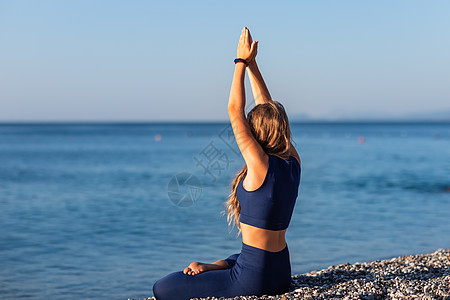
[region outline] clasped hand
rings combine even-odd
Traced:
[[[257,54],[257,49],[258,41],[253,41],[250,33],[247,27],[244,27],[241,33],[237,49],[237,57],[245,60],[249,63],[253,61],[255,58]]]

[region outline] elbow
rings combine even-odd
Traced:
[[[245,101],[243,101],[234,95],[230,95],[228,103],[228,112],[243,111],[244,111],[244,109]]]
[[[228,111],[229,115],[233,115],[238,113],[242,113],[244,112],[244,108],[242,106],[230,103],[228,105]]]

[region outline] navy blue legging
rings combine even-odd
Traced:
[[[271,252],[242,243],[242,249],[240,254],[236,254],[229,256],[226,260],[229,266],[229,269],[210,271],[196,275],[188,275],[180,271],[169,274],[156,282],[153,287],[153,293],[157,300],[187,300],[191,298],[210,297],[229,297],[251,295],[257,296],[282,294],[289,290],[291,279],[291,270],[288,246],[278,252]]]

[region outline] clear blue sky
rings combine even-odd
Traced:
[[[98,121],[227,120],[226,108],[239,35],[243,26],[249,27],[255,40],[260,40],[258,62],[274,99],[283,102],[290,115],[305,113],[314,118],[330,118],[342,116],[397,116],[450,109],[450,1],[294,1],[290,2],[260,1],[92,1],[10,1],[0,0],[0,121]]]

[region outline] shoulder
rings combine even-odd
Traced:
[[[290,157],[294,157],[297,161],[298,165],[301,166],[301,162],[300,157],[297,151],[294,146],[293,146],[291,142],[290,144],[290,148],[291,152],[290,153]]]
[[[296,163],[300,168],[301,166],[301,161],[298,155],[296,156],[292,155],[288,158],[293,162]]]
[[[298,177],[300,177],[301,169],[301,162],[299,157],[297,156],[291,155],[288,159],[290,165],[291,174],[298,174]]]

